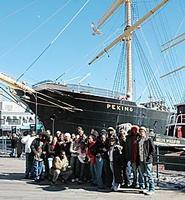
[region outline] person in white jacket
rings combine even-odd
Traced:
[[[32,167],[32,166],[34,155],[31,151],[31,145],[33,141],[36,137],[36,135],[34,131],[30,133],[29,133],[21,139],[21,141],[24,145],[25,143],[25,148],[26,162],[25,177],[26,179],[30,178]]]

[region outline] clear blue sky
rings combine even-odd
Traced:
[[[96,54],[97,51],[104,47],[106,39],[109,38],[109,42],[121,32],[123,22],[124,12],[123,8],[118,10],[112,18],[105,25],[102,30],[105,34],[96,37],[92,36],[90,26],[91,22],[97,22],[104,12],[111,4],[115,0],[91,0],[82,12],[50,48],[28,72],[22,77],[21,81],[25,81],[31,85],[43,80],[49,79],[53,80],[59,75],[65,72],[64,80],[70,83],[76,83],[87,74],[92,74],[82,84],[103,88],[112,89],[113,84],[120,54],[120,44],[109,53],[110,57],[105,56],[89,68],[87,64]],[[64,9],[63,7],[68,0],[0,0],[0,71],[16,78],[25,70],[42,51],[56,36],[82,6],[87,0],[71,0]],[[143,31],[147,43],[150,47],[153,59],[151,58],[145,42],[141,42],[151,65],[157,77],[169,71],[169,65],[174,68],[185,64],[182,47],[185,47],[185,45],[179,45],[175,51],[181,51],[175,55],[174,62],[170,61],[168,66],[162,67],[161,60],[160,45],[168,40],[181,33],[185,32],[184,28],[185,0],[170,0],[169,4],[150,20],[143,25],[141,29],[137,31],[137,35],[140,40]],[[141,95],[146,86],[137,58],[134,58],[135,100]],[[135,8],[135,17],[141,17],[150,9],[160,2],[160,0],[134,0],[139,3]],[[170,86],[163,88],[169,84],[165,79],[162,83],[162,89],[167,89],[170,94],[178,91],[171,91]],[[148,98],[147,89],[141,99]],[[60,7],[61,11],[53,17],[51,17]],[[184,81],[184,72],[181,72],[180,78]],[[154,28],[157,34],[158,42],[154,32]],[[114,34],[115,30],[119,30]],[[158,63],[159,69],[156,66]]]

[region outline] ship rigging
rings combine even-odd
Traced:
[[[148,84],[148,88],[150,88],[150,101],[139,105],[134,101],[133,94],[133,61],[132,57],[133,39],[136,30],[140,28],[142,30],[141,26],[145,22],[154,14],[161,9],[170,1],[166,0],[163,0],[157,5],[143,16],[142,18],[133,23],[132,5],[133,1],[129,0],[116,0],[108,10],[98,22],[96,26],[95,22],[91,26],[95,34],[101,34],[101,28],[105,23],[116,11],[119,7],[125,6],[125,21],[122,33],[89,62],[90,65],[97,60],[120,42],[124,43],[125,50],[126,76],[127,80],[126,85],[126,90],[125,94],[121,94],[118,92],[100,89],[89,86],[63,84],[53,81],[39,83],[33,86],[31,93],[29,89],[24,87],[19,83],[15,81],[13,85],[6,83],[16,91],[15,96],[19,97],[23,102],[27,103],[31,110],[35,111],[36,107],[35,105],[37,102],[38,108],[37,112],[40,119],[46,127],[46,129],[52,129],[51,116],[55,115],[55,130],[59,129],[64,130],[73,131],[77,125],[83,126],[85,130],[90,130],[91,128],[100,129],[110,126],[118,127],[120,123],[124,123],[128,122],[134,124],[146,126],[149,129],[154,129],[155,132],[163,134],[169,115],[168,109],[164,104],[163,99],[156,101],[153,98],[153,91],[155,90],[151,83],[154,79],[155,75],[148,67],[147,58],[140,54],[140,58],[144,60],[143,68],[151,74],[144,76],[149,79]],[[36,63],[49,47],[42,51],[42,52],[26,70],[26,72]],[[143,52],[143,50],[136,35],[135,39],[137,51]],[[79,11],[80,12],[89,2],[88,0]],[[56,80],[60,79],[65,73],[64,71]],[[22,78],[25,73],[22,74],[18,79]],[[30,97],[25,100],[24,96]],[[89,76],[89,72],[85,77]],[[37,100],[36,102],[35,96],[37,96]],[[60,34],[55,38],[57,39]]]

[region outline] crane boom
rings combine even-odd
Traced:
[[[102,18],[98,21],[97,25],[96,27],[94,23],[93,22],[91,26],[92,26],[93,33],[94,35],[97,34],[101,34],[100,30],[99,29],[107,20],[115,11],[115,10],[119,8],[121,4],[122,4],[127,0],[115,0],[111,6],[105,13]]]
[[[132,32],[134,31],[144,22],[157,11],[166,4],[169,0],[164,0],[154,8],[151,10],[140,19],[133,25],[129,27],[127,27],[123,34],[122,34],[119,36],[110,44],[99,53],[98,54],[98,55],[89,62],[89,66],[90,65],[98,59],[106,52],[117,44],[121,41],[125,40],[125,38],[129,37]]]

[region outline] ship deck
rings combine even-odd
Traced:
[[[80,93],[97,96],[112,98],[119,99],[119,98],[124,96],[124,94],[122,93],[110,90],[99,88],[88,86],[72,84],[67,84],[67,85],[59,83],[57,83],[50,81],[45,81],[38,83],[34,85],[33,84],[33,89],[37,90],[50,89],[61,90],[71,92]]]

